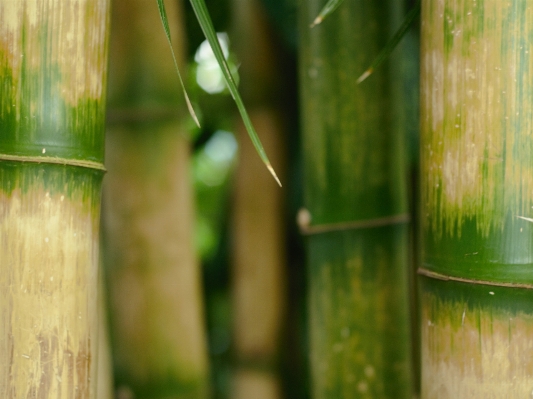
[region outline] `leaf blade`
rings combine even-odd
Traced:
[[[181,87],[182,88],[187,107],[190,114],[193,119],[198,127],[200,127],[200,123],[190,100],[186,91],[184,83],[180,72],[178,66],[175,54],[172,45],[170,30],[166,11],[163,0],[157,0],[158,9],[167,40],[169,44],[173,60],[178,76]]]
[[[336,10],[341,4],[344,0],[329,0],[326,4],[322,9],[319,14],[310,25],[311,28],[319,24],[328,16]]]
[[[231,95],[235,102],[245,126],[249,136],[261,159],[280,187],[282,186],[280,181],[268,158],[249,116],[239,93],[234,79],[229,68],[228,64],[224,55],[207,8],[203,0],[189,0],[192,6],[202,30],[206,38],[209,43],[217,61],[221,69]]]
[[[361,83],[368,78],[381,63],[387,58],[407,32],[416,17],[420,13],[421,4],[419,0],[416,5],[408,12],[403,21],[401,25],[391,39],[387,43],[369,67],[363,73],[357,80],[357,84]]]

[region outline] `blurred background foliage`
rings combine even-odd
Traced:
[[[188,49],[188,92],[200,111],[202,128],[193,130],[193,142],[192,173],[196,198],[196,246],[202,262],[211,371],[214,398],[229,398],[231,391],[231,377],[233,365],[230,257],[231,234],[230,225],[232,187],[239,149],[239,144],[234,131],[235,127],[236,108],[196,19],[189,2],[184,2],[185,8]],[[263,0],[261,7],[268,21],[281,64],[283,82],[277,87],[275,96],[285,110],[284,117],[288,125],[286,141],[288,162],[283,191],[286,210],[286,239],[288,272],[286,325],[282,339],[283,357],[280,362],[283,390],[283,397],[300,398],[308,397],[306,345],[305,332],[305,281],[302,242],[296,227],[295,216],[301,202],[300,167],[298,124],[296,53],[296,0]],[[234,49],[239,37],[235,37],[232,30],[231,0],[207,0],[206,3],[223,47],[234,76],[239,80],[240,60]]]

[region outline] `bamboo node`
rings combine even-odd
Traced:
[[[410,214],[402,214],[389,216],[381,218],[334,223],[314,225],[311,225],[311,214],[307,209],[303,208],[298,212],[297,221],[301,235],[308,235],[339,231],[354,230],[367,229],[387,226],[399,224],[410,223]]]
[[[62,165],[75,166],[104,171],[105,172],[106,170],[104,165],[98,162],[91,161],[85,160],[81,160],[62,158],[56,157],[34,156],[22,156],[6,154],[0,154],[0,161],[30,162],[34,163],[57,164]],[[43,155],[46,151],[43,148]]]
[[[529,289],[533,289],[533,284],[519,283],[495,282],[491,281],[477,280],[459,277],[454,276],[450,276],[439,273],[423,268],[418,268],[417,273],[420,275],[430,278],[445,281],[451,281],[479,285],[484,285],[497,287],[518,288]],[[494,296],[494,292],[490,291],[489,294]]]

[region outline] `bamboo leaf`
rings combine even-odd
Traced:
[[[343,1],[344,0],[329,0],[326,4],[322,9],[319,14],[315,19],[310,26],[312,28],[317,25],[321,23],[325,18],[336,10],[340,5]]]
[[[409,12],[406,16],[400,27],[375,59],[367,70],[358,78],[357,83],[359,84],[371,75],[374,71],[390,54],[395,48],[402,38],[403,38],[420,11],[420,1],[418,1],[416,5]]]
[[[250,119],[238,90],[235,82],[225,58],[219,42],[206,6],[204,0],[189,0],[192,6],[204,34],[210,45],[224,76],[230,92],[236,104],[248,133],[253,144],[260,157],[280,187],[281,183],[274,170],[259,139]],[[160,3],[162,0],[158,0]]]
[[[194,120],[197,126],[200,127],[200,124],[191,102],[186,91],[184,83],[178,67],[178,66],[174,51],[172,46],[171,37],[166,11],[163,0],[157,0],[157,2],[159,13],[166,36],[170,47],[172,56],[174,63],[179,79],[190,115]]]

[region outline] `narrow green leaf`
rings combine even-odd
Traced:
[[[185,87],[182,77],[180,73],[174,51],[172,46],[171,37],[166,11],[163,0],[157,0],[158,10],[159,8],[159,13],[163,26],[170,48],[174,63],[184,95],[189,112],[198,127],[200,127],[200,124],[196,114],[193,108],[187,93]]]
[[[224,76],[230,92],[237,106],[249,135],[260,157],[280,187],[281,183],[274,170],[258,137],[239,93],[235,82],[225,58],[219,42],[206,6],[204,0],[189,0],[192,6],[204,34],[210,45]]]
[[[409,12],[406,16],[400,27],[394,35],[389,41],[372,63],[368,69],[358,78],[357,83],[359,84],[369,77],[380,64],[387,58],[407,32],[413,22],[418,15],[420,11],[420,1],[418,1],[416,5]]]
[[[310,26],[312,28],[317,25],[321,23],[325,18],[336,10],[340,5],[343,1],[344,0],[329,0],[326,4],[322,9],[319,14],[315,19]]]

